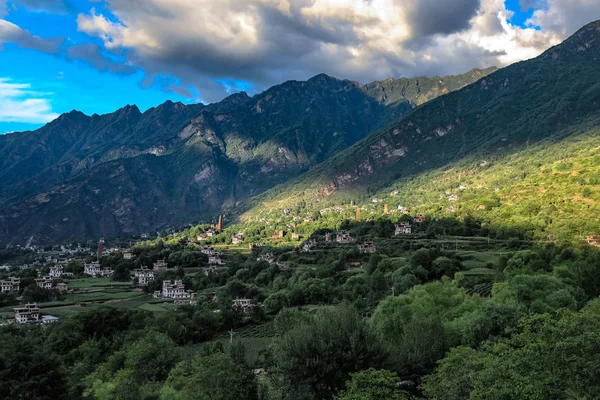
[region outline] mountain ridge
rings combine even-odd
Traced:
[[[302,173],[416,107],[410,96],[386,105],[369,93],[362,84],[321,74],[307,81],[288,81],[251,97],[244,93],[233,94],[221,102],[206,106],[167,102],[142,112],[133,104],[108,114],[87,116],[77,111],[64,114],[41,129],[24,134],[12,134],[0,140],[0,222],[5,226],[0,235],[0,241],[24,242],[37,235],[58,240],[68,240],[86,237],[86,231],[93,238],[151,230],[175,224],[179,225],[216,215],[223,206],[232,207],[237,203]],[[75,214],[79,217],[63,215],[68,207],[78,210],[102,210],[103,215]],[[107,187],[113,184],[122,185],[123,196]],[[157,190],[149,190],[148,181],[166,180],[156,183]],[[86,186],[94,188],[94,192],[83,195]],[[113,183],[104,179],[101,174],[112,175]],[[157,171],[151,163],[163,166],[164,171]],[[481,74],[477,73],[470,79],[479,79]],[[431,96],[443,94],[437,90]]]
[[[243,218],[271,209],[286,207],[302,202],[312,205],[345,202],[368,193],[377,193],[395,182],[409,182],[425,172],[451,167],[456,162],[466,157],[512,154],[549,138],[559,140],[579,130],[597,126],[600,119],[599,73],[596,66],[600,58],[600,20],[584,27],[564,42],[549,49],[536,58],[511,65],[457,91],[423,104],[390,125],[360,141],[294,180],[273,189],[246,203],[247,211]],[[395,188],[401,190],[402,185],[396,184]]]

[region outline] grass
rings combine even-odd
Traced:
[[[96,292],[76,294],[69,294],[65,296],[67,300],[74,301],[84,301],[88,302],[99,301],[105,301],[119,299],[125,299],[140,296],[140,292],[107,292],[101,291],[103,292]]]
[[[69,289],[92,288],[99,288],[112,287],[116,288],[123,287],[130,287],[132,283],[128,282],[121,282],[113,281],[108,277],[104,277],[100,278],[91,278],[73,279],[68,281]]]

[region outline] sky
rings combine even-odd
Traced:
[[[551,46],[559,43],[587,23],[600,18],[600,0],[27,0],[0,0],[0,133],[36,129],[63,113],[76,109],[90,115],[108,113],[129,104],[136,104],[142,111],[169,100],[187,103],[199,102],[210,103],[242,90],[252,94],[290,79],[304,80],[321,73],[365,83],[390,77],[449,75],[494,65],[500,67],[536,56]]]

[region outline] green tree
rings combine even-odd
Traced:
[[[275,380],[275,384],[285,393],[296,393],[308,390],[314,398],[330,398],[337,392],[342,389],[349,374],[373,366],[382,365],[385,358],[385,352],[365,322],[353,308],[342,306],[335,309],[327,309],[319,310],[310,321],[298,325],[275,339],[273,346],[274,368],[269,372]]]
[[[407,392],[398,389],[399,377],[393,372],[385,370],[379,370],[372,368],[366,370],[351,374],[351,380],[346,383],[346,389],[336,396],[334,400],[408,400],[412,398]]]
[[[161,392],[161,400],[235,400],[244,399],[251,400],[257,398],[257,390],[252,371],[247,370],[242,363],[237,363],[226,354],[217,351],[207,355],[197,355],[189,366],[182,362],[174,368]]]

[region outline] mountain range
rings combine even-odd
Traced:
[[[300,175],[429,101],[457,90],[494,72],[495,67],[455,76],[389,79],[366,85],[321,74],[305,82],[289,81],[251,97],[242,92],[210,105],[167,102],[142,113],[134,104],[109,114],[88,116],[78,111],[67,112],[38,130],[0,135],[0,244],[46,243],[112,237],[152,231],[213,218],[224,208],[233,210],[239,203]]]

